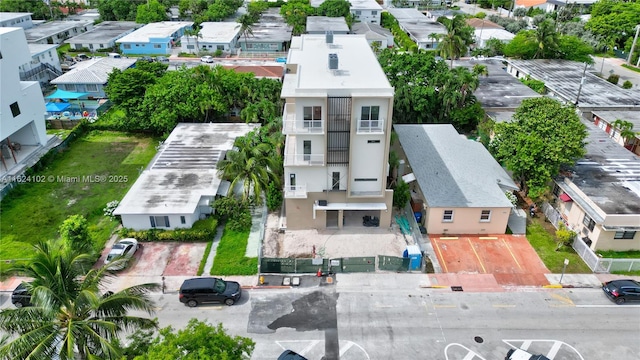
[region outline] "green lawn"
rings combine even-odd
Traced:
[[[88,219],[91,235],[96,248],[101,248],[108,239],[110,234],[117,225],[116,221],[111,221],[103,215],[103,209],[108,201],[121,199],[137,178],[141,169],[147,165],[156,152],[155,148],[156,140],[152,138],[107,131],[93,131],[74,142],[45,169],[35,175],[43,182],[22,184],[1,201],[0,230],[2,241],[0,248],[0,260],[27,259],[31,251],[30,245],[38,241],[57,237],[57,230],[60,225],[69,215],[78,214],[84,215]],[[83,181],[82,176],[100,177],[97,182]]]
[[[225,228],[219,244],[216,250],[216,254],[210,274],[213,275],[252,275],[257,273],[257,257],[247,258],[245,254],[247,246],[249,231],[237,232]]]
[[[600,255],[604,258],[631,258],[640,259],[640,250],[626,251],[621,251],[603,250],[599,250],[595,252]]]
[[[542,224],[542,220],[535,218],[533,223],[528,225],[526,230],[528,240],[548,269],[553,273],[562,273],[564,259],[569,259],[569,264],[566,269],[566,273],[593,273],[590,269],[573,249],[569,247],[563,247],[560,251],[555,251],[556,247],[556,243],[554,237]]]
[[[636,72],[640,72],[640,68],[633,66],[631,66],[627,64],[622,64],[622,68],[623,67]]]

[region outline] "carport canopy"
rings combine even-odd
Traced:
[[[376,210],[387,210],[386,203],[327,203],[327,205],[321,206],[314,202],[313,209],[313,219],[316,219],[316,210],[361,210],[365,211]]]

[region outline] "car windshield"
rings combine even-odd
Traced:
[[[118,243],[118,244],[113,245],[112,249],[116,250],[120,250],[125,248],[125,244]]]
[[[226,284],[224,281],[217,279],[214,286],[214,290],[218,293],[222,293],[224,292],[226,288]]]

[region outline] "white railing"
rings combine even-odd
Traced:
[[[296,118],[296,109],[294,103],[288,103],[284,105],[283,118],[283,134],[322,134],[324,133],[324,122],[321,120],[305,120]]]
[[[384,119],[380,119],[376,120],[357,120],[357,134],[363,134],[384,133]]]
[[[324,154],[285,154],[284,159],[284,166],[324,166]]]
[[[307,188],[306,184],[300,185],[294,185],[286,184],[284,188],[284,197],[287,198],[307,198]]]

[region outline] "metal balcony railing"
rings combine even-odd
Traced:
[[[306,184],[298,185],[294,185],[286,184],[284,188],[284,197],[287,198],[307,198],[307,188]]]
[[[283,134],[324,134],[324,124],[323,120],[305,120],[296,118],[295,107],[295,103],[287,103],[284,108],[283,115]]]
[[[384,127],[384,119],[381,118],[377,120],[357,120],[357,134],[379,134],[384,133],[385,128]]]
[[[285,153],[284,158],[284,166],[324,166],[325,163],[324,158],[324,154],[289,154]]]

